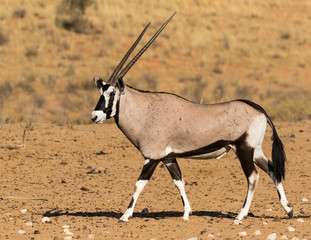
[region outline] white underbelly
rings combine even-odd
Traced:
[[[225,147],[224,147],[216,151],[212,152],[199,155],[196,155],[187,157],[187,158],[196,159],[219,159],[228,152],[231,148],[232,147],[227,146]]]

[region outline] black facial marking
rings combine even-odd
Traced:
[[[98,78],[97,82],[96,80],[96,85],[98,89],[101,89],[103,87],[103,83],[101,78]]]
[[[106,117],[107,119],[110,118],[112,111],[113,104],[114,100],[115,94],[113,91],[110,95],[108,104],[107,108],[104,108],[104,113],[106,113]]]
[[[105,84],[104,86],[103,84],[102,91],[104,92],[111,86],[107,84]]]
[[[105,107],[105,97],[102,95],[101,95],[99,100],[94,110],[96,111],[99,110],[103,110]]]

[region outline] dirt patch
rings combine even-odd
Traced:
[[[288,219],[278,200],[278,195],[269,177],[260,170],[260,179],[250,211],[250,216],[240,225],[233,225],[233,219],[242,207],[247,188],[246,181],[238,161],[233,153],[229,153],[220,160],[203,161],[180,159],[179,163],[186,183],[186,190],[193,212],[189,221],[182,220],[183,211],[181,199],[166,169],[160,164],[139,199],[136,206],[134,216],[128,223],[118,223],[119,219],[130,202],[136,181],[143,165],[143,158],[117,128],[114,124],[61,126],[46,124],[35,125],[31,131],[26,131],[25,146],[17,149],[0,148],[0,217],[0,239],[84,239],[187,239],[193,237],[200,239],[233,239],[240,238],[265,239],[270,233],[276,233],[278,238],[285,234],[290,240],[293,236],[310,239],[311,193],[310,189],[311,171],[310,153],[311,127],[310,122],[293,124],[284,122],[276,124],[281,137],[285,145],[288,158],[287,173],[284,185],[287,196],[294,208],[294,219]],[[7,124],[0,127],[0,145],[15,146],[22,143],[24,127],[20,124]],[[264,150],[270,157],[271,145],[269,138],[272,132],[268,132],[264,144]],[[145,207],[149,209],[149,214],[140,214]],[[239,232],[246,232],[247,237],[238,237]],[[261,235],[253,235],[258,229]],[[47,217],[46,222],[42,222],[43,217]]]

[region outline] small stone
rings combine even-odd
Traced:
[[[88,239],[94,239],[95,238],[94,234],[89,234],[87,235]]]
[[[28,226],[33,226],[33,223],[31,222],[26,222],[25,225]]]
[[[292,227],[290,225],[288,228],[288,231],[293,232],[296,230]]]
[[[26,209],[21,209],[20,212],[24,214],[29,210]]]
[[[206,237],[214,238],[214,235],[210,234]]]
[[[80,190],[85,191],[91,191],[89,189],[85,187],[81,187]]]
[[[67,236],[63,238],[65,239],[63,240],[72,240],[72,236]]]
[[[66,235],[71,235],[71,236],[75,234],[73,233],[67,228],[66,228],[63,230]]]
[[[90,166],[88,166],[87,169],[87,174],[93,174],[95,172],[95,168],[93,168]]]
[[[266,211],[272,211],[272,209],[266,209]]]
[[[192,238],[188,238],[187,240],[198,240],[198,237],[190,237]]]
[[[297,222],[303,223],[305,221],[301,218],[297,219]]]
[[[144,208],[141,213],[142,215],[146,215],[150,213],[149,212],[148,208]]]
[[[310,201],[306,198],[302,198],[301,201],[306,202]]]
[[[277,237],[276,233],[272,233],[268,235],[266,239],[269,240],[275,240]]]
[[[263,224],[264,225],[268,225],[268,222],[264,222],[266,221],[262,222]]]
[[[64,225],[63,224],[62,229],[67,229],[71,227],[68,225]]]
[[[247,232],[246,232],[242,231],[244,232],[239,232],[239,234],[237,235],[242,236],[247,236]]]
[[[43,223],[50,223],[51,221],[52,220],[48,217],[43,217],[41,221]]]
[[[261,234],[260,230],[257,230],[252,234],[256,236],[262,235]]]
[[[299,238],[298,237],[295,237],[291,238],[291,240],[299,240]]]
[[[20,230],[16,233],[23,235],[26,233],[24,230]]]
[[[282,235],[279,239],[284,240],[288,239],[286,235]]]

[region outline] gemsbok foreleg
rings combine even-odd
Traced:
[[[170,173],[171,176],[177,188],[179,189],[181,197],[183,203],[184,211],[183,219],[186,220],[190,219],[189,218],[189,214],[191,214],[191,208],[187,198],[184,186],[184,182],[182,176],[179,166],[176,160],[177,159],[172,159],[168,160],[164,160],[163,162]]]
[[[258,167],[259,167],[270,176],[274,183],[277,189],[278,194],[280,202],[282,206],[290,218],[294,217],[293,216],[293,209],[291,208],[289,203],[286,197],[282,182],[278,182],[274,174],[272,162],[267,159],[262,150],[261,147],[259,147],[255,149],[254,157],[254,161]]]
[[[236,219],[241,221],[244,217],[247,217],[248,213],[253,197],[255,190],[257,184],[259,179],[259,175],[254,165],[253,159],[254,149],[248,146],[243,144],[243,145],[238,147],[236,151],[237,157],[239,158],[242,168],[247,179],[248,185],[248,189],[244,204],[240,212],[236,218]]]
[[[135,185],[135,191],[133,195],[132,199],[127,209],[120,219],[120,221],[122,221],[127,222],[129,218],[133,215],[134,208],[138,198],[140,194],[143,190],[146,184],[147,184],[151,177],[154,172],[155,169],[159,163],[159,161],[157,160],[153,160],[145,159],[144,165],[141,173]]]

